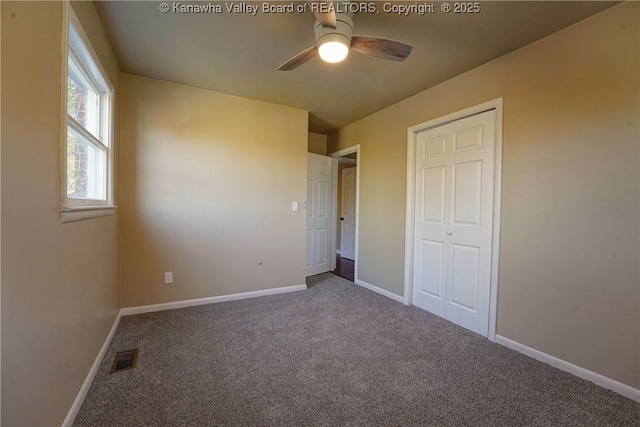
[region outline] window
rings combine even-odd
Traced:
[[[113,89],[73,11],[69,6],[68,35],[66,66],[66,89],[63,102],[66,112],[66,129],[63,133],[63,157],[62,161],[64,178],[62,208],[62,221],[64,222],[111,214],[113,209],[112,178],[112,143]],[[73,215],[73,211],[103,211],[99,212],[77,214]]]

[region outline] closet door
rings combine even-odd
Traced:
[[[483,335],[488,335],[494,183],[495,112],[492,110],[420,132],[416,142],[415,210],[414,247],[413,304]]]

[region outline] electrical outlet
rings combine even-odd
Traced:
[[[173,283],[173,276],[172,272],[165,272],[164,274],[165,278],[164,280],[165,284],[169,284]]]

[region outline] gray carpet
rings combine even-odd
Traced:
[[[79,426],[522,426],[640,426],[640,404],[499,345],[414,307],[406,307],[329,273],[309,278],[307,291],[124,317],[74,425]],[[140,347],[136,369],[108,374],[116,351]]]

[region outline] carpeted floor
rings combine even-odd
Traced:
[[[414,307],[406,307],[329,273],[309,278],[310,290],[272,296],[124,317],[74,425],[79,426],[527,426],[640,426],[640,404],[610,391],[522,355]],[[140,348],[136,369],[108,374],[116,351]]]

